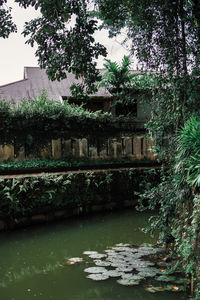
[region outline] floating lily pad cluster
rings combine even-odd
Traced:
[[[92,259],[95,266],[89,267],[83,270],[88,273],[87,278],[98,281],[102,280],[106,280],[110,278],[116,277],[119,284],[127,286],[132,286],[140,284],[141,281],[147,278],[152,278],[157,280],[161,282],[173,282],[176,280],[176,276],[171,276],[163,275],[162,271],[157,267],[153,261],[150,261],[149,257],[153,256],[164,250],[160,248],[153,247],[150,245],[146,246],[136,247],[128,244],[124,244],[120,243],[109,249],[105,249],[104,253],[99,253],[95,251],[86,251],[82,253]],[[166,290],[166,288],[149,286],[150,287],[146,287],[146,291],[153,292]],[[76,262],[82,262],[81,257],[79,261],[76,257],[75,259],[71,259],[72,263],[76,260]],[[174,290],[179,290],[179,288]]]
[[[136,248],[128,244],[119,244],[109,249],[105,250],[103,254],[93,251],[86,251],[82,253],[93,259],[93,263],[97,266],[84,269],[84,271],[91,274],[86,277],[94,280],[105,280],[111,277],[116,277],[121,278],[117,280],[118,283],[123,285],[130,286],[139,284],[141,280],[145,279],[147,277],[153,277],[160,273],[158,269],[154,267],[154,263],[143,259],[146,256],[157,253],[160,249],[149,246],[145,246]]]

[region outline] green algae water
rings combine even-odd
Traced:
[[[145,291],[143,285],[137,286],[122,286],[116,282],[116,278],[110,279],[103,281],[94,281],[86,278],[87,274],[83,270],[87,267],[83,264],[71,265],[65,265],[65,262],[72,257],[84,257],[83,251],[97,251],[101,253],[108,247],[118,243],[127,243],[139,245],[146,243],[155,243],[156,239],[144,234],[140,229],[145,226],[150,215],[147,213],[140,213],[133,210],[126,210],[118,212],[105,213],[84,217],[72,219],[63,222],[27,228],[9,233],[0,233],[0,300],[31,300],[35,299],[50,300],[125,300],[165,300],[182,299],[182,294],[174,292],[161,292],[153,294]]]

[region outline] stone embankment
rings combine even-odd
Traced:
[[[32,224],[45,223],[76,216],[108,210],[119,209],[136,206],[139,193],[143,191],[147,182],[151,182],[152,185],[159,181],[160,175],[160,166],[157,165],[153,166],[142,166],[135,168],[126,168],[128,167],[88,170],[74,170],[58,172],[19,174],[0,175],[0,193],[1,197],[0,204],[0,230],[7,230],[27,226]]]

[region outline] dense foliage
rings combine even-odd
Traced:
[[[178,128],[180,128],[192,113],[199,111],[200,89],[200,2],[187,0],[165,1],[113,1],[109,0],[105,1],[97,0],[97,4],[99,8],[97,15],[102,19],[106,28],[109,28],[111,35],[116,35],[125,26],[127,30],[127,36],[132,42],[132,54],[136,56],[143,69],[154,73],[154,83],[152,87],[152,102],[151,100],[152,114],[148,127],[156,142],[157,151],[162,159],[173,159],[174,156],[173,151]]]
[[[1,0],[0,3],[0,18],[1,22],[0,29],[0,37],[7,38],[11,32],[16,32],[16,25],[13,23],[11,13],[11,8],[9,8],[5,5],[7,2],[7,0]]]
[[[185,181],[195,189],[199,189],[197,188],[200,187],[200,117],[191,117],[186,123],[184,127],[180,132],[178,142],[178,153],[176,159],[176,173],[180,173],[180,172],[184,174],[182,181]]]
[[[67,173],[63,175],[46,175],[30,177],[4,178],[0,178],[0,195],[1,199],[0,206],[0,218],[5,220],[9,223],[18,223],[21,218],[31,216],[38,214],[52,212],[57,209],[66,208],[75,208],[79,213],[90,211],[91,205],[104,204],[108,204],[113,201],[119,207],[124,200],[130,200],[137,199],[140,189],[144,187],[149,181],[150,176],[154,185],[159,179],[159,170],[153,169],[142,170],[140,169],[128,169],[123,171],[113,170],[115,171],[79,172]]]
[[[172,232],[175,238],[175,249],[181,259],[184,263],[184,269],[187,275],[191,276],[192,281],[191,282],[196,289],[196,294],[195,299],[199,299],[200,291],[199,277],[200,273],[199,263],[200,255],[200,210],[200,142],[200,117],[190,118],[180,132],[178,141],[178,145],[175,168],[175,177],[174,175],[177,192],[179,192],[178,199],[176,206],[176,225],[174,221]]]
[[[121,132],[121,124],[128,124],[132,120],[129,118],[114,118],[110,113],[102,113],[101,111],[93,112],[84,109],[82,105],[81,106],[70,104],[66,101],[63,103],[54,101],[48,98],[44,91],[38,98],[30,101],[22,101],[18,106],[4,101],[0,101],[0,143],[15,143],[16,148],[22,145],[26,145],[27,148],[34,150],[34,146],[42,147],[53,139],[62,138],[68,139],[71,138],[91,138],[96,136],[105,138],[116,135]],[[131,130],[128,127],[127,130]]]
[[[159,228],[161,233],[160,236],[161,241],[166,243],[172,247],[171,255],[175,254],[178,259],[176,262],[175,268],[179,267],[190,281],[192,294],[196,288],[195,299],[199,299],[200,286],[199,285],[199,276],[200,272],[199,268],[200,250],[200,229],[199,225],[200,217],[200,146],[200,117],[193,117],[188,120],[183,128],[179,132],[177,143],[176,155],[171,169],[166,173],[161,176],[161,183],[157,186],[143,194],[141,200],[145,200],[145,208],[143,205],[142,209],[147,208],[146,203],[146,198],[149,201],[148,208],[154,209],[159,205],[159,214],[154,219],[150,230],[153,231]]]
[[[156,0],[149,2],[145,0],[137,1],[138,0],[127,1],[119,0],[115,1],[111,0],[96,0],[99,9],[98,14],[103,21],[104,25],[110,29],[110,34],[114,35],[118,33],[123,27],[127,26],[127,35],[132,40],[133,50],[139,59],[144,65],[143,67],[149,70],[170,71],[177,73],[182,72],[187,72],[188,62],[192,65],[199,63],[199,56],[196,52],[199,48],[200,2],[197,0],[192,1],[188,0],[176,0],[172,2],[169,0],[164,1]],[[195,57],[190,57],[192,53]]]
[[[159,228],[161,240],[173,245],[174,254],[178,258],[177,262],[190,280],[191,284],[191,290],[194,291],[194,287],[198,288],[199,271],[197,262],[199,258],[198,249],[199,239],[198,235],[199,209],[199,191],[197,187],[199,180],[199,141],[197,120],[194,116],[199,115],[200,89],[200,2],[187,0],[165,1],[115,1],[109,0],[105,1],[97,0],[99,10],[97,14],[103,21],[105,27],[110,29],[111,36],[118,34],[124,26],[127,30],[127,37],[131,39],[133,52],[144,69],[154,73],[154,78],[152,82],[151,117],[147,125],[148,130],[155,141],[155,150],[159,159],[172,167],[167,177],[165,173],[159,186],[148,192],[144,196],[149,198],[149,208],[159,207],[159,214],[152,226],[152,230]],[[196,289],[195,297],[199,300],[199,294]],[[180,135],[179,139],[179,128],[184,128]],[[188,120],[192,115],[195,119]]]

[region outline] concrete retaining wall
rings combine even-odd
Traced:
[[[63,172],[62,174],[45,174],[28,176],[15,176],[2,178],[0,186],[0,230],[6,230],[29,225],[39,223],[44,223],[59,219],[106,210],[119,209],[126,207],[132,207],[137,204],[138,194],[143,191],[147,183],[153,186],[159,182],[160,178],[160,167],[150,168],[133,168],[106,170]]]
[[[25,155],[25,147],[21,147],[17,153],[15,150],[14,145],[0,145],[0,163],[7,160],[16,161],[23,161],[24,159],[43,158],[41,159],[47,158],[60,159],[70,157],[82,158],[99,159],[115,159],[128,158],[131,160],[140,159],[144,159],[155,160],[155,157],[152,151],[152,141],[148,139],[142,135],[134,135],[134,136],[115,138],[117,139],[109,139],[103,142],[97,138],[92,144],[87,138],[79,139],[70,139],[66,140],[62,139],[53,140],[43,149],[38,153],[34,155]]]

